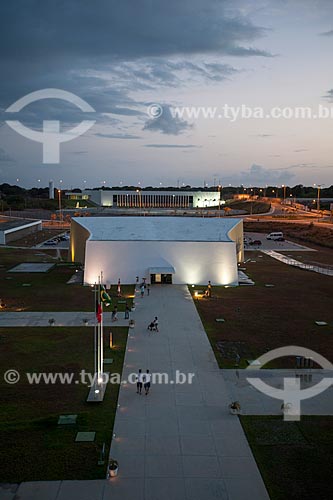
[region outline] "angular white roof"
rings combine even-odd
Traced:
[[[232,218],[177,217],[167,216],[163,217],[145,216],[120,216],[116,217],[83,217],[73,218],[76,222],[85,228],[90,232],[90,236],[89,240],[99,241],[211,241],[232,241],[228,235],[229,231],[237,225],[242,219]]]

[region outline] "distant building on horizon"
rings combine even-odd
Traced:
[[[222,202],[220,190],[211,191],[190,189],[186,190],[172,189],[140,189],[131,190],[119,189],[87,189],[81,192],[67,192],[66,195],[69,199],[80,201],[81,200],[88,200],[98,206],[104,207],[125,208],[203,208],[218,207]]]

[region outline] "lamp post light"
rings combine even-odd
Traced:
[[[293,206],[294,202],[293,201],[293,197],[292,199],[293,195],[291,192],[290,194],[291,206]]]
[[[60,224],[62,225],[63,216],[62,214],[61,197],[61,189],[58,189],[58,204],[59,208]]]
[[[281,187],[283,188],[283,204],[285,204],[286,198],[286,188],[287,186],[283,184],[282,185]]]
[[[140,189],[136,189],[136,191],[138,194],[139,204],[139,208],[141,212],[142,206],[141,190]]]
[[[320,207],[320,192],[321,188],[325,185],[323,184],[314,184],[314,186],[317,186],[317,209],[318,215],[319,217]]]

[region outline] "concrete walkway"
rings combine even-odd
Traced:
[[[265,488],[238,418],[229,414],[227,406],[231,400],[219,368],[197,312],[187,288],[182,286],[153,287],[151,296],[137,300],[136,327],[129,337],[123,375],[124,379],[139,369],[168,374],[171,380],[175,381],[175,370],[195,374],[193,384],[154,384],[149,395],[138,396],[132,384],[122,385],[118,402],[120,406],[117,412],[114,429],[115,437],[112,442],[111,456],[119,461],[119,475],[109,482],[104,493],[104,499],[139,500],[243,500],[250,497],[259,500],[268,499]],[[160,318],[160,333],[147,333],[147,324],[156,315]]]
[[[149,368],[152,373],[167,373],[170,380],[175,381],[176,370],[195,374],[193,384],[153,384],[149,396],[136,394],[136,387],[131,384],[122,384],[120,391],[111,450],[111,457],[119,461],[119,475],[109,481],[64,481],[23,483],[16,488],[0,490],[0,499],[14,500],[14,495],[21,500],[141,500],[243,500],[247,498],[265,500],[269,498],[238,418],[229,414],[228,407],[231,399],[221,371],[218,367],[212,350],[189,292],[185,286],[169,286],[152,287],[150,297],[138,298],[135,315],[136,325],[135,330],[130,330],[124,364],[123,381],[132,373]],[[160,333],[149,333],[146,327],[156,314],[160,323]]]
[[[49,319],[55,319],[55,326],[61,327],[63,326],[80,327],[80,326],[84,328],[84,319],[88,319],[88,326],[94,326],[95,322],[95,312],[30,312],[28,311],[18,312],[0,311],[0,327],[42,327],[49,326]],[[124,312],[118,312],[118,321],[114,322],[111,321],[111,312],[104,312],[103,321],[105,326],[128,326],[129,320],[124,320]],[[132,318],[132,312],[130,316]]]
[[[322,267],[315,265],[311,265],[294,259],[275,251],[271,250],[261,250],[262,252],[269,256],[286,264],[303,269],[330,276],[333,276],[333,267]]]

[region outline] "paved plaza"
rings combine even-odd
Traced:
[[[49,326],[49,321],[52,317],[55,321],[54,326],[61,327],[69,326],[74,327],[85,327],[84,319],[88,320],[87,326],[94,326],[95,322],[95,312],[89,312],[80,311],[76,312],[32,312],[28,311],[16,312],[2,311],[0,315],[0,327],[42,327]],[[112,322],[111,319],[111,311],[104,310],[103,319],[104,326],[128,326],[129,320],[124,320],[124,312],[118,312],[118,321]],[[129,316],[132,317],[132,312]]]

